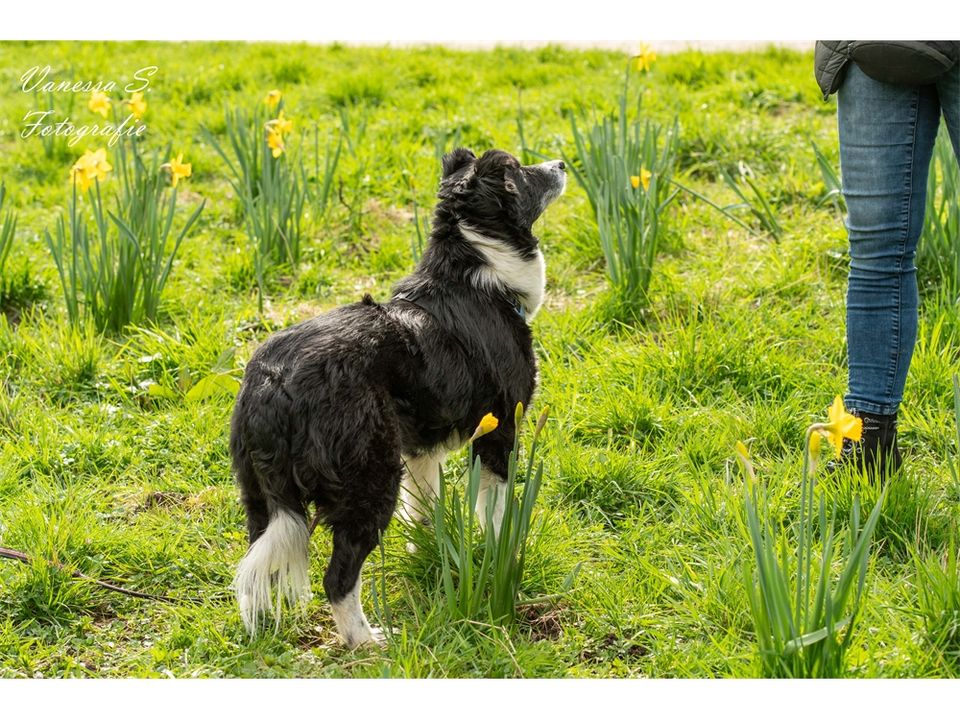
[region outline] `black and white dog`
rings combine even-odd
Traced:
[[[528,323],[542,304],[546,266],[531,225],[566,186],[565,168],[560,160],[524,167],[509,153],[493,149],[479,158],[461,147],[444,157],[442,177],[429,243],[415,272],[398,283],[389,302],[381,305],[369,297],[275,333],[256,350],[247,367],[232,419],[230,448],[246,514],[250,546],[238,568],[234,583],[244,624],[252,634],[269,612],[278,620],[283,597],[293,604],[309,600],[307,507],[312,502],[333,534],[333,552],[323,582],[341,638],[350,647],[381,638],[368,623],[360,605],[360,570],[394,513],[402,485],[411,518],[424,519],[438,490],[441,464],[446,454],[466,442],[484,415],[492,412],[499,420],[499,428],[475,441],[474,449],[483,466],[480,509],[493,502],[497,529],[503,513],[503,483],[515,431],[514,409],[518,401],[528,407],[538,376]]]

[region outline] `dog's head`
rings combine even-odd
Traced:
[[[458,148],[443,158],[443,172],[438,197],[437,218],[456,224],[462,237],[479,260],[479,265],[469,268],[479,285],[498,289],[519,302],[527,318],[534,316],[542,301],[545,283],[545,265],[531,226],[548,205],[564,191],[566,183],[565,164],[559,160],[524,166],[510,154],[501,150],[490,150],[478,158],[468,149]]]
[[[443,173],[438,196],[442,203],[462,223],[487,236],[502,236],[503,232],[529,234],[533,224],[549,204],[565,191],[566,177],[564,162],[558,160],[524,166],[513,156],[503,150],[489,150],[478,159],[469,149],[458,148],[443,157]]]

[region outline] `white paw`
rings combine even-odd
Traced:
[[[370,627],[364,632],[358,633],[350,637],[345,637],[344,642],[348,649],[353,650],[366,645],[385,647],[386,643],[386,635],[379,627]]]
[[[367,642],[374,643],[380,647],[385,647],[387,642],[385,634],[382,629],[372,625],[371,630],[370,638]]]
[[[411,542],[406,542],[406,549],[409,554],[414,554],[418,551],[418,547],[415,543]]]

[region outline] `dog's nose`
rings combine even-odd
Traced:
[[[562,161],[558,161],[558,166],[560,170],[565,170],[565,163]]]

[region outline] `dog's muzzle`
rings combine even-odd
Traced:
[[[542,163],[536,167],[541,168],[551,180],[547,199],[547,203],[551,202],[561,195],[565,191],[567,179],[565,164],[563,160],[555,160]]]

